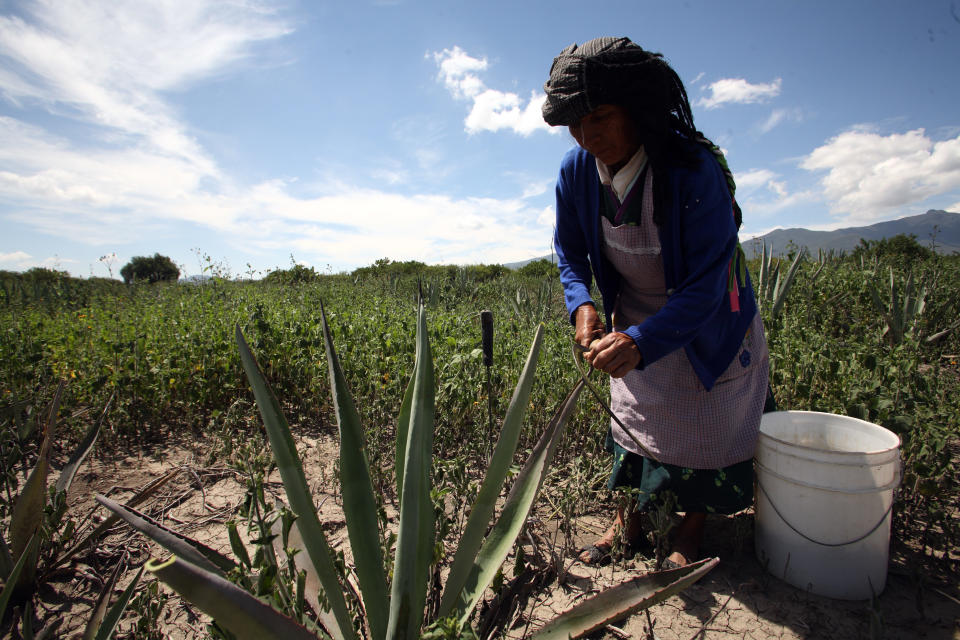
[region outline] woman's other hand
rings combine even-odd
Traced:
[[[589,351],[584,354],[584,358],[596,369],[603,371],[615,378],[622,378],[641,363],[641,354],[634,340],[624,333],[613,332],[604,336],[591,347]]]
[[[600,319],[595,308],[592,304],[586,303],[576,309],[575,324],[575,341],[585,348],[590,348],[591,344],[600,338],[604,336],[604,327],[603,323]]]

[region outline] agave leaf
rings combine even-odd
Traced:
[[[61,472],[56,485],[56,490],[58,493],[68,491],[78,468],[94,445],[96,441],[103,423],[111,405],[115,394],[113,394],[108,400],[100,417],[91,427]]]
[[[802,247],[797,253],[787,272],[781,285],[779,273],[777,279],[777,285],[774,297],[771,313],[771,317],[774,319],[778,316],[788,294],[791,288],[800,265],[806,253],[806,248]]]
[[[97,495],[96,500],[133,527],[159,544],[172,553],[206,570],[220,574],[227,573],[236,567],[236,563],[229,558],[209,547],[188,537],[170,530],[137,510],[120,504],[102,495]]]
[[[235,635],[238,640],[317,640],[317,636],[288,617],[278,612],[237,586],[223,578],[174,556],[163,562],[149,561],[145,567],[184,598],[212,617],[220,625]]]
[[[578,397],[584,386],[582,378],[573,387],[551,420],[516,479],[508,495],[499,518],[489,534],[480,551],[454,610],[461,623],[465,624],[476,605],[510,551],[526,520],[527,516],[549,466],[550,461],[569,417],[575,408]]]
[[[640,610],[648,608],[673,596],[698,580],[719,563],[718,557],[699,561],[678,569],[651,573],[637,577],[601,592],[553,619],[531,636],[531,640],[565,640],[582,636],[604,625]]]
[[[297,552],[293,557],[294,564],[297,571],[304,573],[303,597],[317,615],[318,619],[324,628],[331,629],[336,627],[337,623],[336,619],[332,612],[323,608],[320,604],[318,597],[322,587],[318,574],[311,561],[305,544],[295,521],[291,526],[287,536],[287,547]],[[281,523],[278,519],[273,525],[273,533],[277,534],[274,540],[274,546],[278,553],[283,550],[277,549],[281,541]]]
[[[240,537],[237,529],[236,522],[231,520],[227,524],[228,534],[228,538],[233,552],[240,562],[243,567],[250,569],[252,565],[248,552]]]
[[[35,534],[28,542],[9,575],[0,594],[0,620],[4,619],[6,608],[12,594],[16,590],[21,573],[29,558],[32,558],[37,551],[39,543],[39,538]]]
[[[381,552],[377,508],[369,472],[369,465],[364,450],[364,435],[360,420],[337,356],[323,306],[321,301],[322,328],[327,356],[332,397],[340,434],[340,475],[343,504],[351,547],[368,622],[373,640],[383,640],[386,631],[388,607],[383,557]]]
[[[28,542],[39,530],[47,497],[47,480],[49,472],[49,456],[65,382],[61,381],[58,385],[45,422],[43,439],[36,464],[29,475],[22,493],[18,496],[11,513],[9,528],[11,539],[11,557],[20,557]],[[35,584],[39,551],[37,547],[24,566],[19,578],[18,588],[33,588]]]
[[[438,617],[443,618],[449,614],[468,577],[494,511],[497,499],[503,486],[514,456],[534,380],[538,357],[545,327],[541,324],[537,329],[525,364],[505,415],[503,425],[486,474],[478,493],[453,560],[441,600]]]
[[[112,514],[82,539],[64,552],[51,564],[50,569],[59,566],[87,544],[112,527],[120,520],[119,516]],[[139,505],[182,471],[175,469],[162,476],[153,480],[123,505],[131,508]]]
[[[49,468],[49,453],[60,403],[65,384],[62,380],[57,387],[46,421],[44,435],[37,462],[30,474],[22,492],[18,497],[12,511],[9,528],[11,557],[20,557],[28,542],[38,530],[42,519],[47,492],[47,479]],[[21,577],[22,580],[31,580],[36,567],[27,566],[26,571]]]
[[[124,566],[123,563],[118,562],[115,566],[98,597],[92,613],[86,624],[83,636],[83,640],[94,640],[103,621],[107,613],[110,598],[120,572]]]
[[[115,604],[111,607],[98,630],[95,640],[109,640],[112,636],[115,629],[132,596],[145,568],[142,566],[136,575]]]
[[[0,579],[6,581],[8,578],[13,568],[14,564],[9,547],[3,537],[2,533],[0,533]]]
[[[767,251],[765,240],[762,240],[761,251],[760,271],[758,281],[758,296],[762,300],[766,300],[766,290],[768,278],[768,271],[769,267]]]
[[[403,490],[391,595],[387,638],[412,639],[418,637],[422,619],[434,541],[433,507],[430,495],[430,475],[435,405],[433,365],[427,330],[425,309],[421,302],[418,313],[416,357],[412,383],[413,389],[406,446],[403,480]]]
[[[291,509],[298,517],[298,525],[308,554],[315,568],[337,624],[329,630],[336,640],[356,640],[356,635],[333,560],[332,554],[320,524],[288,424],[280,408],[279,403],[266,381],[238,326],[236,326],[236,338],[243,365],[255,396],[283,482]]]
[[[410,421],[410,412],[413,399],[414,383],[414,379],[412,378],[405,391],[399,411],[397,420],[396,435],[395,474],[397,486],[397,495],[398,501],[402,502],[403,477],[406,452],[406,444]]]

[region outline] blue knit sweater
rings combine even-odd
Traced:
[[[696,169],[674,169],[666,176],[655,173],[654,180],[666,180],[672,208],[667,221],[659,230],[668,300],[660,310],[641,324],[629,327],[625,331],[636,343],[642,355],[640,369],[678,348],[684,348],[689,360],[705,389],[709,391],[735,356],[757,309],[749,277],[739,284],[740,311],[732,311],[728,291],[729,265],[738,241],[727,184],[719,165],[710,152],[699,147],[700,163]],[[557,218],[554,242],[568,311],[572,323],[576,307],[592,301],[590,287],[594,276],[601,295],[608,331],[612,330],[611,315],[620,286],[620,275],[605,258],[602,251],[603,240],[600,219],[601,185],[594,157],[580,147],[564,155],[556,188]]]

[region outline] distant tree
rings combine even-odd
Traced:
[[[320,281],[323,276],[315,271],[313,267],[308,267],[298,264],[294,264],[290,269],[280,269],[272,271],[264,278],[264,282],[281,285],[298,285]]]
[[[559,270],[557,266],[548,259],[544,258],[527,263],[516,271],[522,275],[537,278],[550,278],[559,276]]]
[[[372,265],[356,269],[350,274],[355,278],[359,277],[380,276],[403,276],[423,274],[428,268],[426,264],[422,262],[413,260],[400,262],[394,262],[387,258],[382,258],[375,261]]]
[[[895,236],[878,240],[867,240],[861,238],[860,243],[854,250],[852,254],[853,258],[858,260],[861,256],[869,259],[878,258],[882,260],[892,260],[907,266],[919,261],[927,259],[934,255],[934,251],[921,245],[914,234],[900,234]]]
[[[170,258],[156,253],[153,257],[135,256],[121,269],[120,273],[125,283],[140,282],[145,281],[151,283],[179,279],[180,270]]]

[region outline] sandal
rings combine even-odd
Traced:
[[[682,568],[697,561],[698,559],[698,553],[688,560],[684,565],[672,560],[668,557],[663,560],[660,567],[660,571],[666,570],[670,570]],[[687,556],[681,552],[682,557],[687,558]]]
[[[577,559],[587,565],[597,565],[610,561],[612,547],[604,543],[591,544],[581,548],[577,551]],[[587,560],[582,558],[583,554],[588,554]]]

